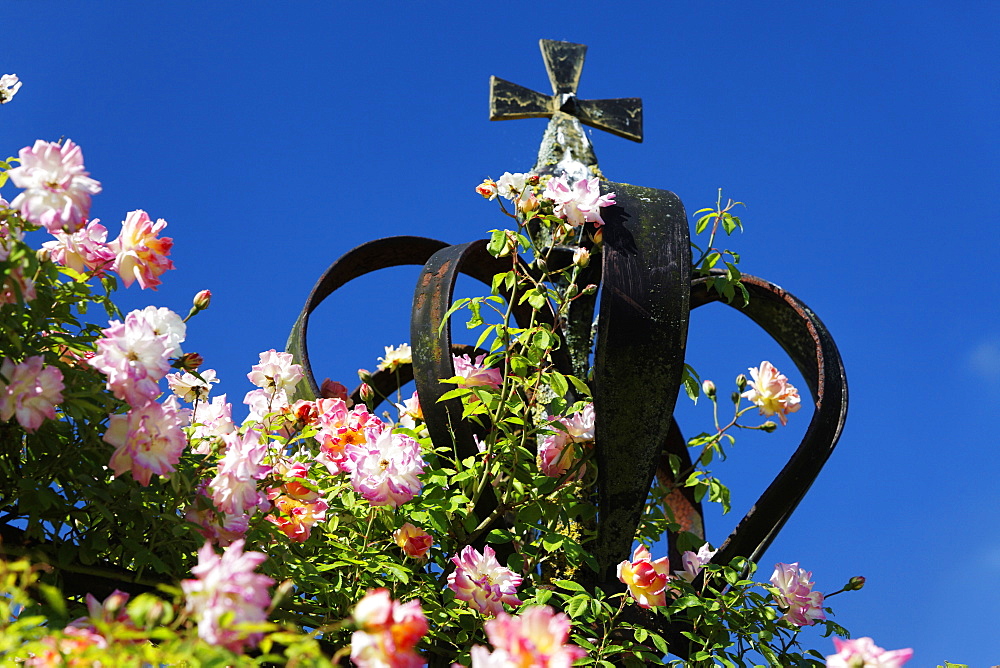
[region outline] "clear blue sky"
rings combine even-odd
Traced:
[[[763,562],[765,580],[774,561],[798,561],[813,572],[819,590],[833,591],[855,574],[869,578],[865,590],[832,598],[840,623],[888,648],[915,647],[913,666],[933,666],[947,659],[981,667],[1000,662],[995,623],[1000,613],[1000,460],[993,432],[1000,409],[1000,346],[995,211],[998,193],[998,42],[1000,7],[996,2],[694,3],[330,3],[65,3],[10,0],[2,8],[5,47],[0,73],[18,73],[25,85],[14,102],[0,109],[0,149],[6,156],[39,139],[71,138],[83,147],[87,167],[105,185],[92,210],[115,233],[126,212],[140,207],[169,221],[176,266],[158,293],[126,290],[125,308],[159,304],[184,312],[197,289],[213,290],[213,307],[193,321],[186,350],[199,350],[237,403],[250,387],[244,376],[262,349],[280,348],[314,280],[342,252],[381,235],[418,234],[458,243],[480,237],[502,222],[471,189],[485,176],[531,168],[545,123],[540,120],[487,122],[488,77],[493,74],[546,93],[548,85],[536,42],[543,37],[590,46],[579,90],[581,98],[643,97],[647,140],[638,145],[595,130],[592,141],[609,179],[674,190],[691,211],[713,203],[717,187],[747,203],[745,234],[731,243],[744,255],[743,267],[792,291],[814,309],[833,332],[848,367],[852,403],[847,428],[834,456]],[[374,367],[383,345],[405,342],[413,271],[401,270],[370,277],[334,299],[313,325],[316,372],[353,384],[357,367]],[[791,372],[784,357],[739,316],[718,308],[698,313],[692,328],[691,363],[721,386],[765,357]],[[731,461],[718,470],[734,488],[734,515],[742,513],[794,446],[809,417],[805,412],[781,436],[741,439]],[[681,426],[690,434],[708,426],[708,412],[684,410]],[[720,543],[736,518],[709,517],[711,539]]]

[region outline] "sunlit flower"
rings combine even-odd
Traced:
[[[57,367],[45,366],[42,356],[32,356],[17,364],[10,359],[5,359],[0,367],[0,420],[7,421],[16,415],[18,423],[27,431],[34,432],[47,419],[56,419],[55,407],[63,400],[62,391],[64,387],[62,372]],[[5,385],[3,378],[8,379]]]
[[[392,600],[386,589],[371,590],[356,606],[353,613],[353,620],[359,628],[352,636],[351,659],[359,668],[417,668],[427,664],[415,649],[416,645],[429,629],[419,601],[414,600],[404,603]]]
[[[179,408],[176,397],[170,396],[162,404],[151,401],[139,407],[132,407],[126,415],[111,415],[108,428],[103,439],[116,448],[108,464],[118,476],[128,471],[142,486],[148,486],[152,473],[166,478],[173,472],[187,443],[186,435],[181,427],[188,422],[190,410]]]
[[[406,555],[413,558],[421,559],[425,557],[433,543],[433,538],[426,531],[407,522],[393,533],[393,539]]]
[[[5,74],[0,77],[0,104],[5,104],[11,101],[23,84],[19,79],[16,74]]]
[[[419,443],[409,436],[392,433],[391,429],[370,428],[366,434],[366,443],[351,449],[348,454],[352,488],[375,506],[389,505],[396,507],[412,499],[421,489],[423,484],[418,477],[425,465],[422,457]]]
[[[101,191],[100,183],[90,177],[84,168],[82,150],[71,139],[62,144],[37,140],[33,146],[22,148],[19,153],[20,165],[7,172],[13,184],[25,190],[11,202],[11,208],[19,210],[25,219],[35,224],[43,226],[51,233],[63,232],[72,233],[81,228],[87,219],[91,203],[91,196]]]
[[[212,439],[233,433],[236,428],[232,418],[232,406],[226,399],[226,395],[224,394],[213,398],[211,402],[202,401],[197,404],[192,415],[192,422],[193,428],[192,439],[202,441],[195,446],[194,451],[199,454],[210,454]]]
[[[397,409],[399,418],[398,422],[399,426],[415,431],[422,432],[421,435],[426,435],[426,428],[422,425],[418,425],[418,421],[422,423],[424,418],[420,405],[417,391],[414,391],[410,398],[404,400],[402,404],[395,404]]]
[[[486,179],[475,188],[476,192],[488,200],[492,200],[496,198],[497,194],[497,183],[491,179]]]
[[[282,390],[287,392],[292,391],[303,377],[302,366],[293,363],[293,357],[290,353],[280,352],[272,349],[259,354],[260,363],[253,366],[247,378],[258,387],[269,391]]]
[[[913,656],[913,650],[909,648],[889,651],[875,645],[872,638],[866,637],[850,640],[834,637],[833,640],[837,654],[826,656],[826,668],[899,668]]]
[[[589,179],[579,179],[571,189],[564,177],[550,179],[542,196],[553,201],[554,205],[553,214],[564,219],[571,225],[575,227],[591,221],[599,226],[603,224],[600,209],[615,204],[615,193],[600,195],[600,183],[597,177]]]
[[[537,458],[539,468],[544,475],[552,477],[561,477],[579,460],[585,449],[592,447],[594,439],[595,419],[594,407],[591,402],[583,410],[568,417],[561,417],[556,419],[566,430],[556,430],[555,433],[544,436],[539,443]],[[581,465],[572,479],[579,480],[586,471],[586,465]]]
[[[167,270],[175,268],[173,264],[168,258],[173,242],[172,238],[158,236],[167,225],[166,220],[158,219],[154,224],[145,211],[138,210],[128,213],[119,236],[108,246],[116,255],[113,268],[118,273],[126,287],[137,281],[142,289],[151,288],[155,290],[161,283],[159,276]]]
[[[272,468],[263,462],[267,449],[267,442],[256,429],[247,429],[242,436],[238,433],[229,434],[222,437],[227,447],[225,456],[219,461],[218,472],[209,485],[212,498],[217,508],[224,513],[235,514],[247,511],[264,501],[266,497],[257,489],[257,482],[265,478]]]
[[[826,620],[823,608],[824,597],[820,592],[812,591],[814,584],[811,580],[812,573],[800,568],[798,562],[791,564],[777,563],[770,581],[777,589],[774,593],[775,602],[785,611],[784,619],[796,626],[807,626],[812,625],[818,620]]]
[[[274,582],[270,577],[252,572],[268,557],[260,552],[243,552],[244,540],[238,540],[226,549],[221,556],[217,555],[211,543],[207,542],[199,551],[199,563],[191,570],[196,579],[182,580],[181,586],[186,598],[186,609],[198,619],[198,635],[204,640],[212,644],[224,646],[238,654],[246,646],[255,646],[261,637],[260,633],[247,634],[233,628],[240,624],[266,621],[266,611],[271,602],[268,589]],[[228,621],[223,626],[223,618],[229,616]]]
[[[486,368],[483,363],[486,354],[480,355],[473,361],[468,354],[460,356],[453,356],[455,375],[463,379],[456,385],[460,388],[478,387],[483,386],[497,388],[503,384],[503,376],[499,369]]]
[[[266,519],[274,524],[291,540],[295,542],[305,542],[311,534],[311,529],[316,523],[324,520],[328,504],[323,500],[305,501],[286,495],[281,495],[272,500],[276,512],[267,515]]]
[[[517,589],[523,578],[510,569],[500,565],[492,548],[487,545],[481,555],[473,546],[466,546],[459,555],[451,559],[457,568],[448,577],[448,585],[455,593],[457,599],[465,601],[482,614],[489,616],[496,616],[504,612],[503,603],[513,606],[521,605],[521,601],[516,597]]]
[[[149,324],[155,335],[164,337],[167,344],[167,354],[171,357],[182,355],[181,344],[186,338],[186,325],[178,314],[167,308],[163,307],[148,306],[143,309],[130,312],[129,317],[134,317],[143,320]]]
[[[778,415],[782,425],[787,425],[787,415],[800,410],[800,398],[797,389],[789,383],[787,377],[779,373],[775,367],[768,361],[763,361],[759,367],[749,368],[752,380],[748,383],[752,389],[747,390],[741,395],[759,407],[759,414],[767,416]]]
[[[97,219],[89,221],[84,227],[71,234],[60,232],[54,233],[55,239],[42,244],[42,247],[48,250],[53,261],[83,274],[90,272],[99,277],[105,275],[105,270],[110,269],[115,261],[115,254],[106,244],[107,230]]]
[[[215,370],[208,369],[199,373],[201,378],[187,372],[167,374],[166,378],[170,390],[183,401],[190,403],[198,402],[203,403],[207,401],[212,383],[218,383]]]
[[[402,343],[398,348],[391,346],[385,346],[385,356],[379,358],[378,368],[381,370],[395,371],[399,366],[412,363],[412,354],[410,346],[406,343]]]
[[[645,546],[641,545],[634,550],[632,561],[623,561],[618,565],[617,574],[620,581],[626,584],[631,595],[639,606],[645,608],[666,605],[666,590],[670,574],[669,559],[664,557],[652,562],[650,552]]]
[[[490,641],[495,649],[491,654],[487,648],[480,646],[473,647],[471,654],[473,668],[520,668],[528,666],[535,668],[569,668],[576,660],[587,656],[586,651],[567,642],[571,625],[569,617],[562,613],[556,613],[548,606],[529,606],[515,617],[501,611],[496,619],[487,621],[484,626]]]
[[[126,318],[125,322],[111,321],[108,328],[102,330],[103,337],[96,342],[97,353],[89,360],[90,366],[107,376],[107,386],[116,396],[134,406],[140,406],[161,394],[158,382],[170,369],[169,359],[171,352],[177,344],[173,343],[169,333],[157,334],[153,324],[138,311],[133,311]]]
[[[688,582],[693,582],[701,572],[703,568],[712,558],[716,554],[717,550],[711,550],[709,544],[705,543],[696,553],[692,551],[685,551],[681,557],[683,570],[675,571],[675,574]]]

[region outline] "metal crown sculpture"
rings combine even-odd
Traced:
[[[598,515],[595,540],[589,544],[599,564],[599,572],[579,575],[584,584],[608,591],[620,590],[614,567],[630,555],[637,525],[655,476],[671,479],[667,458],[671,453],[690,465],[687,446],[672,416],[682,377],[690,310],[721,299],[707,288],[708,277],[692,277],[688,221],[681,201],[671,192],[601,180],[602,192],[616,192],[618,203],[603,210],[603,243],[578,282],[602,285],[593,369],[589,363],[597,295],[575,300],[565,320],[554,324],[565,340],[554,361],[560,372],[585,377],[592,371],[598,472]],[[477,455],[472,432],[458,400],[438,401],[447,389],[439,380],[454,376],[450,330],[439,325],[452,303],[456,277],[461,272],[489,284],[493,275],[509,268],[487,252],[484,240],[455,245],[432,239],[406,236],[381,239],[356,247],[332,264],[316,283],[290,335],[287,348],[303,366],[313,396],[320,392],[310,367],[306,336],[310,314],[327,296],[352,279],[375,270],[400,265],[423,265],[414,294],[411,324],[412,365],[397,372],[375,372],[370,383],[380,395],[388,395],[402,383],[415,380],[429,433],[435,443],[456,443],[461,458]],[[815,409],[804,438],[794,454],[720,547],[713,562],[728,563],[737,556],[758,560],[804,496],[834,448],[845,423],[848,388],[843,364],[832,338],[818,317],[796,297],[764,279],[746,275],[741,279],[751,299],[739,309],[777,341],[793,360],[809,386]],[[581,122],[639,142],[643,137],[640,99],[581,100],[576,97],[586,46],[541,39],[541,48],[554,92],[550,97],[495,77],[491,79],[491,120],[550,117],[533,174],[582,178],[601,174]],[[701,506],[690,496],[677,491],[665,500],[677,519],[685,518],[686,529],[703,536]],[[486,494],[475,511],[480,519],[488,516],[498,501]],[[667,631],[663,618],[645,618],[643,610],[633,610],[644,621]],[[530,308],[514,306],[519,323],[530,317]],[[668,536],[671,559],[679,558],[675,535]],[[554,255],[568,265],[572,251],[566,247]]]

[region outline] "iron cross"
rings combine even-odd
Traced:
[[[558,111],[575,117],[585,124],[637,142],[642,142],[642,107],[640,98],[626,98],[595,100],[583,100],[575,97],[587,49],[586,45],[541,39],[540,46],[553,91],[551,97],[492,75],[490,82],[490,120],[502,120],[540,117],[552,118]]]

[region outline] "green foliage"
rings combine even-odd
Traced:
[[[273,494],[291,482],[323,498],[329,508],[304,541],[290,539],[266,512],[252,515],[245,535],[248,549],[258,546],[269,555],[261,570],[276,581],[282,594],[264,623],[241,631],[264,634],[255,656],[241,656],[198,639],[197,621],[185,609],[175,582],[189,576],[204,529],[188,517],[219,512],[198,487],[212,476],[226,447],[215,437],[198,437],[188,428],[189,445],[174,472],[143,487],[127,475],[113,476],[107,465],[113,448],[103,440],[109,416],[129,408],[106,389],[105,379],[82,360],[93,353],[102,327],[84,316],[122,317],[111,298],[117,282],[60,267],[13,236],[6,238],[0,277],[13,295],[0,305],[0,359],[20,360],[37,355],[62,372],[66,387],[57,417],[30,433],[11,420],[0,424],[0,512],[8,528],[20,524],[21,541],[5,546],[8,555],[23,555],[53,568],[34,567],[26,560],[0,562],[0,659],[14,661],[45,654],[110,665],[329,665],[349,650],[352,608],[372,589],[385,588],[395,600],[419,600],[431,630],[418,648],[433,662],[469,665],[471,647],[488,644],[483,617],[446,587],[454,556],[470,544],[493,544],[509,567],[525,577],[518,594],[526,604],[551,605],[572,620],[571,641],[589,652],[588,665],[746,665],[762,659],[774,667],[823,665],[799,646],[798,629],[783,619],[767,587],[750,579],[756,565],[743,561],[711,566],[693,583],[673,578],[664,605],[643,612],[625,591],[603,592],[586,576],[598,566],[587,545],[595,533],[597,471],[592,440],[569,438],[562,470],[546,476],[539,462],[539,444],[568,430],[560,419],[581,412],[593,400],[586,378],[559,372],[552,357],[567,345],[562,326],[577,301],[594,298],[594,290],[579,284],[585,260],[559,264],[557,247],[570,243],[600,253],[600,240],[552,215],[551,203],[541,200],[536,209],[508,214],[517,229],[492,231],[489,252],[511,264],[493,278],[491,295],[456,300],[440,326],[464,316],[489,367],[500,370],[500,385],[464,386],[460,377],[441,380],[454,386],[441,400],[460,400],[463,418],[477,426],[482,451],[476,456],[461,457],[452,443],[433,443],[421,423],[394,429],[418,439],[425,464],[420,495],[397,507],[373,507],[347,480],[315,458],[323,440],[318,425],[288,410],[275,410],[258,421],[268,440],[266,463],[276,467],[259,485]],[[678,490],[691,489],[696,497],[730,508],[730,491],[708,467],[733,447],[735,428],[763,429],[739,423],[746,411],[736,395],[732,420],[722,422],[715,390],[706,394],[713,408],[714,431],[691,438],[693,464],[683,471],[678,457],[670,461],[672,479],[652,488],[635,540],[652,546],[681,528],[663,499]],[[737,253],[712,248],[719,225],[728,235],[743,225],[720,198],[716,208],[699,211],[696,233],[712,227],[708,245],[695,266],[727,300],[748,296],[740,281]],[[94,619],[79,590],[64,599],[59,589],[70,576],[90,576],[157,591],[135,597],[127,606],[128,621]],[[433,536],[433,546],[425,558],[408,557],[393,536],[409,522]],[[288,480],[277,472],[291,457],[307,465],[307,476]],[[694,401],[700,396],[700,377],[686,365],[682,387]],[[79,627],[95,628],[108,646],[79,644]],[[13,212],[0,209],[0,222],[14,230],[30,227]],[[512,320],[513,306],[527,304],[534,313],[527,324]],[[36,295],[29,299],[18,276],[31,276]],[[676,638],[659,633],[666,620],[682,630]],[[680,543],[698,549],[700,538],[681,534]],[[76,627],[69,621],[89,615],[89,620]],[[828,632],[843,632],[830,622]]]

